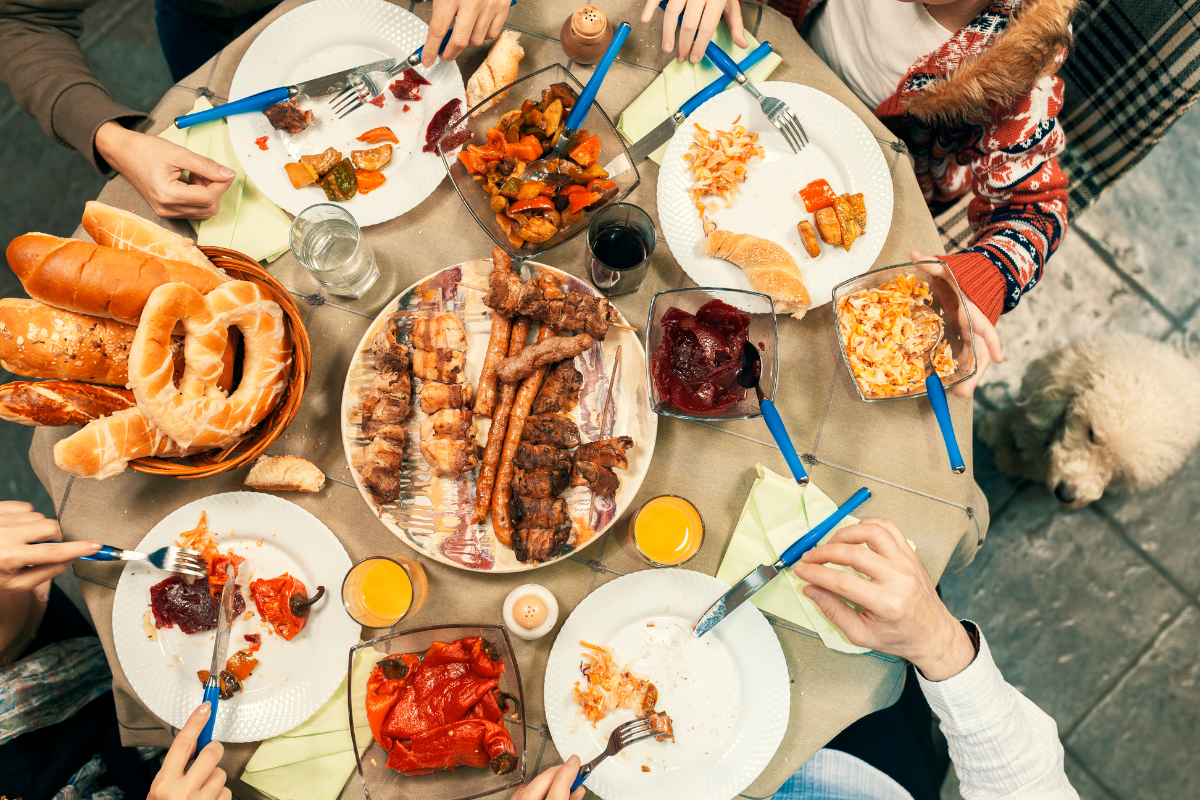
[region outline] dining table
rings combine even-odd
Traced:
[[[471,217],[447,179],[422,204],[393,220],[364,228],[382,275],[360,300],[328,295],[289,251],[266,267],[297,298],[312,345],[312,374],[296,418],[268,453],[300,455],[316,464],[328,478],[319,494],[279,493],[326,523],[355,562],[370,555],[402,553],[422,562],[429,579],[429,602],[401,625],[499,624],[502,601],[514,587],[533,580],[553,592],[561,609],[558,627],[589,593],[618,577],[651,567],[639,559],[626,534],[629,514],[571,557],[532,572],[490,574],[451,567],[412,552],[383,525],[359,494],[342,448],[340,405],[347,371],[363,333],[386,304],[411,283],[445,266],[488,257],[493,243]],[[987,511],[971,475],[972,404],[951,396],[950,413],[969,470],[953,474],[931,407],[921,400],[869,404],[861,400],[839,355],[832,304],[825,302],[801,319],[779,316],[779,382],[774,401],[815,485],[840,504],[865,485],[872,497],[856,514],[892,518],[916,546],[916,553],[935,583],[948,565],[981,544]],[[695,504],[705,524],[704,546],[685,568],[715,575],[760,465],[788,475],[785,460],[761,419],[708,423],[665,417],[659,419],[653,460],[630,510],[658,494],[681,494]],[[904,660],[877,653],[851,655],[827,649],[813,632],[768,615],[783,650],[791,680],[789,726],[773,759],[742,796],[761,799],[774,793],[795,770],[848,725],[898,699],[907,673]],[[245,468],[194,481],[153,476],[130,469],[104,481],[73,478],[54,466],[52,446],[74,429],[38,428],[30,452],[32,466],[51,496],[66,540],[97,539],[122,548],[133,548],[165,514],[210,494],[240,490]],[[909,252],[942,253],[941,243],[904,146],[809,48],[786,16],[748,0],[741,5],[745,28],[783,57],[771,80],[801,83],[831,95],[856,113],[876,139],[888,163],[895,192],[891,226],[875,267],[910,261]],[[124,745],[168,747],[176,732],[140,702],[123,672],[114,647],[112,611],[119,566],[78,561],[74,568],[112,670],[116,708]],[[634,29],[598,94],[598,104],[614,119],[675,57],[661,51],[662,15],[645,25],[639,23],[643,0],[610,0],[601,6],[611,21],[629,20]],[[165,93],[142,129],[157,134],[204,95],[217,104],[226,101],[235,69],[252,41],[268,24],[306,0],[286,0],[201,68]],[[570,62],[559,41],[561,25],[577,5],[567,0],[517,2],[506,24],[522,34],[521,76],[558,61],[585,83],[593,68]],[[543,708],[544,672],[555,634],[514,644],[527,704],[527,776],[565,759],[551,739]],[[654,293],[691,285],[657,227],[660,236],[641,290],[612,300],[625,317],[643,330]],[[263,797],[237,779],[259,743],[226,744],[222,761],[236,797]],[[586,279],[584,236],[579,236],[536,259]],[[157,219],[129,182],[118,175],[101,190],[99,201]],[[641,183],[626,200],[646,210],[658,226],[656,163],[639,163]],[[459,57],[464,77],[478,67],[488,48],[476,46]],[[363,785],[353,773],[341,796],[362,797]],[[427,22],[430,2],[401,3]]]

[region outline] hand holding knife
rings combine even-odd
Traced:
[[[236,572],[231,564],[226,564],[227,578],[221,592],[219,615],[212,661],[202,700],[210,703],[209,716],[198,738],[195,753],[199,754],[208,743],[212,740],[220,695],[220,674],[225,668],[234,613]]]

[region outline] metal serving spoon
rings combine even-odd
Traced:
[[[940,316],[927,306],[920,304],[912,309],[911,316],[918,329],[926,326],[931,319],[936,325],[937,334],[929,346],[923,346],[928,337],[916,336],[904,341],[901,346],[911,357],[923,359],[926,391],[933,409],[943,437],[953,472],[960,475],[965,471],[966,467],[958,445],[949,412],[947,399],[941,379],[933,365],[933,356],[944,338],[945,328],[944,323]]]
[[[776,443],[781,450],[797,483],[802,487],[808,485],[809,478],[791,441],[784,424],[772,401],[766,398],[760,385],[761,369],[761,358],[756,346],[748,341],[743,344],[742,365],[735,379],[739,386],[747,389],[751,388],[755,390],[764,419]]]

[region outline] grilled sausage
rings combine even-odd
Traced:
[[[497,471],[502,453],[509,418],[518,388],[516,384],[507,384],[500,387],[499,400],[492,415],[492,422],[476,486],[476,504],[472,522],[477,523],[483,521],[489,513]],[[524,347],[531,323],[530,317],[518,317],[512,321],[508,350],[509,354],[515,355]],[[496,535],[505,546],[511,546],[511,526],[507,530],[509,540],[502,539],[506,531],[496,527]],[[482,379],[479,390],[483,390]]]
[[[591,348],[594,342],[593,338],[585,332],[572,337],[556,337],[539,342],[522,350],[519,355],[507,358],[500,362],[496,370],[497,375],[503,382],[514,382],[529,376],[535,371],[552,363],[572,358]]]

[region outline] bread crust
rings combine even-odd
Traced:
[[[29,426],[56,426],[81,425],[134,406],[135,402],[132,391],[72,381],[16,381],[0,386],[0,419]]]
[[[771,297],[777,312],[789,313],[797,319],[802,318],[812,304],[811,298],[804,284],[798,265],[784,248],[773,241],[748,234],[737,234],[717,229],[711,233],[705,241],[704,248],[706,255],[728,260],[741,268],[749,280],[753,289]]]
[[[93,421],[72,435],[56,443],[53,450],[56,465],[69,474],[79,477],[102,480],[122,472],[129,461],[140,457],[182,455],[182,449],[149,421],[136,406]]]
[[[491,94],[515,81],[519,70],[519,64],[525,53],[519,42],[519,32],[505,29],[496,40],[484,61],[467,82],[466,91],[466,99],[468,107],[476,106]],[[480,110],[487,110],[504,99],[508,92],[495,98]]]
[[[325,481],[325,474],[308,460],[292,455],[270,456],[264,455],[259,457],[251,468],[244,481],[244,486],[267,491],[287,491],[318,492],[323,488]]]
[[[112,207],[97,201],[87,201],[82,219],[82,224],[86,232],[97,244],[116,249],[138,251],[160,258],[190,263],[213,274],[219,281],[223,282],[231,279],[209,261],[190,238],[185,237],[130,212]]]

